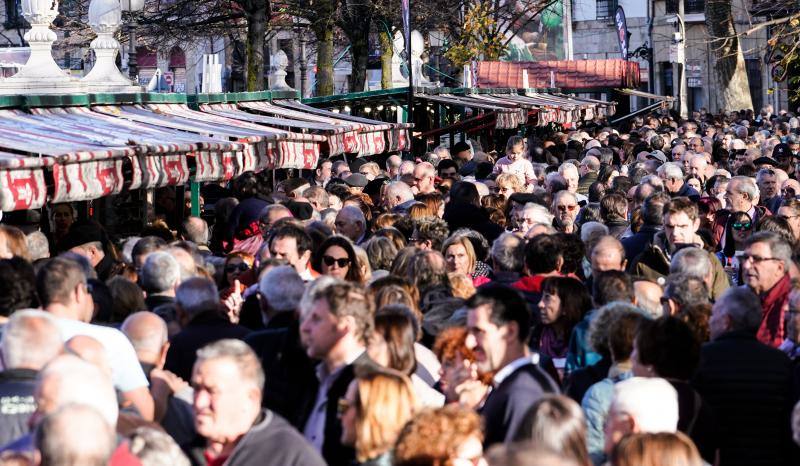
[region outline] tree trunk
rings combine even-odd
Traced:
[[[334,92],[334,66],[333,62],[334,46],[334,40],[333,25],[331,24],[327,27],[314,28],[314,32],[317,40],[316,87],[316,95],[321,96],[332,95]]]
[[[380,31],[379,35],[381,67],[381,89],[388,89],[392,88],[392,83],[393,79],[392,72],[393,44],[393,39],[387,31]]]
[[[264,6],[255,8],[247,14],[246,66],[247,84],[247,91],[257,91],[264,90],[264,52],[266,28],[268,8],[268,4],[264,1]]]
[[[352,32],[354,32],[351,38],[351,73],[349,81],[350,92],[359,92],[364,91],[366,82],[369,47],[369,27],[365,29],[360,28]],[[365,23],[369,26],[369,21]]]
[[[706,0],[705,5],[706,26],[711,40],[710,46],[712,53],[716,58],[714,65],[714,76],[716,87],[714,94],[717,94],[718,110],[726,112],[753,108],[744,58],[735,29],[732,11],[731,0]]]

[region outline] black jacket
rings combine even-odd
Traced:
[[[457,202],[453,203],[448,203],[445,207],[443,218],[448,224],[450,231],[454,231],[460,228],[469,228],[474,230],[483,235],[490,244],[503,233],[503,228],[491,221],[487,212],[484,208],[462,202]]]
[[[28,423],[30,417],[36,409],[36,404],[34,400],[37,372],[29,369],[8,369],[0,373],[0,422],[0,445],[4,445],[26,434],[30,431]]]
[[[226,466],[324,466],[325,462],[297,431],[282,418],[269,410],[265,410],[256,423],[241,439],[225,463]],[[194,466],[206,466],[207,462],[203,454],[205,443],[203,439],[198,437],[192,444],[182,446]]]
[[[628,237],[621,240],[629,266],[633,263],[634,259],[646,249],[651,243],[652,245],[654,235],[662,229],[660,226],[650,225],[643,225],[638,232]]]
[[[196,351],[212,342],[227,338],[242,339],[249,333],[248,329],[231,323],[226,316],[215,309],[197,314],[179,333],[172,337],[165,364],[165,369],[171,371],[185,380],[190,380],[193,366],[196,360]]]
[[[742,332],[729,332],[704,345],[701,351],[701,359],[692,384],[712,409],[718,421],[719,428],[721,464],[725,466],[781,466],[795,464],[796,447],[792,442],[790,416],[795,401],[792,365],[787,356],[780,351],[760,343],[753,334]]]
[[[538,364],[529,363],[520,367],[503,380],[500,384],[491,391],[481,411],[485,424],[485,433],[484,446],[487,447],[496,443],[513,441],[530,407],[546,393],[558,393],[558,386],[553,380]]]
[[[280,414],[299,430],[303,429],[304,406],[305,400],[312,399],[316,396],[317,379],[315,373],[315,363],[307,355],[301,344],[299,333],[299,323],[293,312],[279,313],[268,322],[268,328],[262,331],[252,333],[245,338],[245,342],[251,346],[257,355],[267,376],[263,394],[263,406]]]
[[[351,364],[343,368],[336,379],[331,385],[327,393],[327,402],[325,408],[325,422],[322,455],[329,466],[350,466],[355,460],[355,452],[354,448],[341,444],[341,437],[342,433],[341,422],[337,414],[339,399],[345,396],[348,386],[355,377],[355,366],[365,365],[369,366],[375,364],[365,352]],[[310,416],[316,400],[319,383],[315,373],[314,384],[309,391],[310,397],[304,400],[302,418],[300,424],[303,429]]]

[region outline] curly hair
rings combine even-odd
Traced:
[[[415,229],[418,236],[418,240],[425,241],[430,241],[432,249],[440,250],[443,242],[449,236],[449,231],[447,223],[443,220],[437,217],[429,217],[431,216],[421,218],[416,221]]]
[[[435,410],[428,410],[421,412],[402,429],[395,447],[394,466],[452,466],[458,450],[466,441],[475,438],[482,442],[481,419],[473,410],[452,404]]]
[[[370,265],[373,271],[378,270],[389,270],[396,255],[398,250],[392,240],[387,237],[381,236],[373,236],[363,246],[368,256]]]

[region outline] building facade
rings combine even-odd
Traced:
[[[675,19],[679,9],[679,2],[683,2],[683,21],[685,29],[684,52],[687,109],[692,112],[704,108],[713,112],[720,110],[714,89],[713,70],[714,53],[709,43],[704,14],[705,0],[576,0],[573,4],[573,46],[575,59],[621,58],[614,16],[617,6],[622,6],[626,15],[629,34],[629,52],[640,52],[628,59],[640,62],[642,89],[657,94],[679,97],[675,73],[679,72],[676,34],[683,35],[679,22]],[[752,100],[756,110],[767,104],[772,104],[776,111],[788,108],[787,82],[777,83],[772,80],[770,67],[765,65],[763,60],[770,28],[764,28],[740,40],[745,57]],[[742,32],[764,18],[751,16],[752,6],[749,0],[733,0],[734,19],[737,31]],[[641,52],[652,48],[652,58]],[[644,102],[632,103],[632,107],[643,106]]]

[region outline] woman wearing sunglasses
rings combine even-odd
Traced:
[[[734,212],[729,217],[725,229],[725,234],[722,247],[720,251],[717,255],[725,270],[728,274],[733,285],[741,285],[740,266],[738,256],[742,254],[745,248],[744,243],[751,236],[755,229],[755,227],[750,216],[745,212]]]
[[[254,263],[254,257],[248,253],[240,252],[234,252],[227,255],[224,263],[223,272],[219,288],[221,298],[224,299],[231,295],[235,291],[234,286],[238,279],[240,285],[239,293],[243,292],[252,282],[251,274],[245,273],[250,270]]]
[[[323,275],[328,275],[332,277],[357,283],[362,285],[364,281],[362,270],[359,266],[358,260],[352,244],[348,239],[342,236],[336,235],[330,237],[324,241],[316,252],[312,259],[312,266]]]

